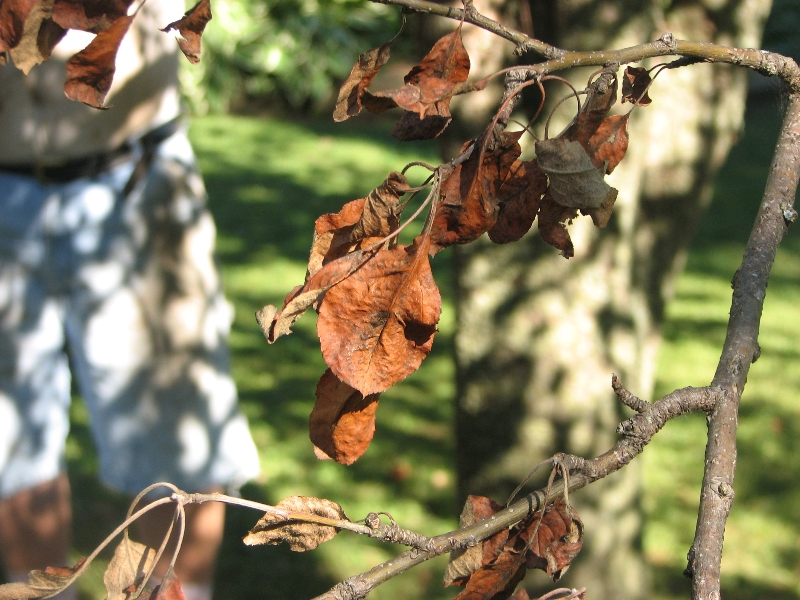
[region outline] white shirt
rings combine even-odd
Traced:
[[[183,16],[183,2],[174,0],[150,0],[142,7],[121,44],[117,57],[114,79],[105,103],[109,110],[98,110],[66,98],[63,92],[66,60],[89,43],[93,34],[72,30],[59,42],[49,60],[33,68],[27,76],[10,64],[0,68],[0,165],[38,162],[55,163],[113,149],[131,138],[139,136],[179,115],[178,70],[179,53],[174,35],[158,30]]]

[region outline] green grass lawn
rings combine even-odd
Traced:
[[[201,161],[219,231],[218,246],[228,297],[235,304],[236,318],[231,338],[234,375],[261,454],[263,476],[243,489],[244,496],[273,504],[294,493],[326,497],[341,503],[351,520],[375,510],[386,510],[403,525],[427,534],[438,534],[456,525],[451,418],[454,389],[451,344],[454,323],[448,252],[439,253],[432,264],[444,298],[443,319],[432,353],[420,371],[382,396],[376,438],[367,454],[351,468],[315,459],[306,429],[316,383],[324,368],[315,335],[315,315],[307,314],[294,326],[294,334],[268,346],[252,314],[265,303],[279,304],[287,291],[303,281],[314,218],[339,208],[344,201],[364,196],[391,172],[414,160],[436,161],[430,146],[394,143],[385,130],[364,125],[302,124],[254,118],[217,116],[195,120],[191,134]],[[726,598],[800,598],[800,461],[800,345],[800,246],[796,235],[782,248],[770,286],[761,337],[762,358],[754,365],[743,400],[736,502],[726,535],[727,547],[723,567]],[[677,284],[677,299],[670,305],[659,369],[658,394],[688,385],[706,385],[713,375],[724,334],[730,299],[730,280],[740,258],[767,171],[777,122],[774,112],[750,110],[745,138],[733,153],[684,274]],[[295,554],[282,546],[247,548],[239,541],[260,515],[239,508],[230,509],[217,581],[217,597],[232,600],[264,598],[310,598],[402,550],[344,533],[311,553]],[[688,583],[680,577],[693,532],[702,469],[705,427],[702,417],[686,417],[670,424],[645,452],[645,550],[654,570],[658,598],[687,597]],[[76,493],[76,552],[85,555],[118,521],[125,501],[103,490],[94,480],[95,463],[82,408],[77,404],[68,464]],[[440,557],[378,588],[370,598],[451,598],[455,592],[440,587],[446,560]],[[102,562],[80,584],[86,598],[102,598]]]

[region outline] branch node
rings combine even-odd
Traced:
[[[665,32],[659,39],[668,49],[671,52],[675,52],[677,49],[677,45],[673,34],[669,32]]]
[[[638,413],[643,413],[648,411],[653,407],[650,403],[639,398],[624,388],[616,374],[612,374],[612,387],[615,393],[621,402]]]
[[[729,498],[727,499],[733,500],[735,493],[733,487],[727,482],[722,481],[717,487],[717,491],[720,496],[724,498]]]
[[[792,223],[796,221],[798,217],[798,212],[790,205],[786,203],[781,203],[780,208],[783,214],[784,220],[788,223]]]

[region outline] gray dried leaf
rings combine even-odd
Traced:
[[[156,550],[140,543],[130,540],[126,535],[117,547],[105,573],[103,580],[108,592],[107,600],[128,600],[133,594],[132,589],[140,584],[152,566],[156,555]]]
[[[536,160],[541,169],[547,174],[550,182],[549,189],[554,200],[560,205],[571,208],[592,209],[600,207],[612,194],[615,198],[617,191],[606,183],[603,178],[604,169],[595,167],[585,150],[579,142],[558,138],[539,141],[535,144]]]
[[[276,545],[284,541],[288,543],[292,551],[301,552],[314,549],[321,544],[332,539],[338,533],[339,529],[335,527],[293,519],[285,520],[279,515],[272,513],[266,513],[243,539],[244,543],[249,546],[267,544]],[[340,505],[329,500],[303,496],[293,496],[283,500],[277,504],[275,508],[339,520],[348,520]]]
[[[482,564],[483,554],[482,545],[478,544],[471,547],[451,552],[450,559],[444,577],[444,586],[446,587],[454,584],[454,580],[465,578],[480,568]],[[476,517],[473,504],[470,497],[468,498],[462,510],[459,522],[460,528],[472,525],[481,519]]]

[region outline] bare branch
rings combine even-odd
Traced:
[[[695,537],[689,556],[687,575],[693,577],[693,598],[707,600],[720,598],[720,569],[724,529],[733,499],[733,483],[736,459],[736,436],[739,403],[750,366],[761,355],[757,341],[760,321],[770,271],[780,242],[787,230],[789,221],[794,212],[793,204],[800,176],[800,94],[796,90],[790,96],[764,195],[742,262],[733,279],[733,296],[726,338],[712,385],[722,391],[722,398],[710,415],[704,475]]]
[[[464,15],[464,10],[425,0],[371,0],[371,2],[400,6],[410,11],[446,17],[459,21],[464,21],[478,26],[507,40],[517,44],[517,53],[521,54],[528,51],[534,51],[546,58],[551,59],[560,57],[564,51],[532,38],[521,32],[509,28],[481,14],[470,4],[466,8],[468,14]]]
[[[503,510],[482,521],[461,529],[431,538],[424,550],[415,548],[377,566],[366,572],[343,581],[313,600],[355,600],[363,597],[380,584],[409,569],[427,560],[456,549],[471,547],[544,507],[546,498],[552,499],[561,496],[565,490],[565,480],[561,479],[554,482],[548,495],[545,490],[537,490]],[[646,407],[643,411],[621,424],[618,428],[623,437],[614,447],[599,457],[589,460],[573,456],[559,455],[559,459],[570,468],[568,492],[575,491],[622,468],[641,452],[644,447],[668,420],[696,410],[708,411],[712,409],[722,396],[721,390],[712,387],[700,388],[687,387],[673,392]]]

